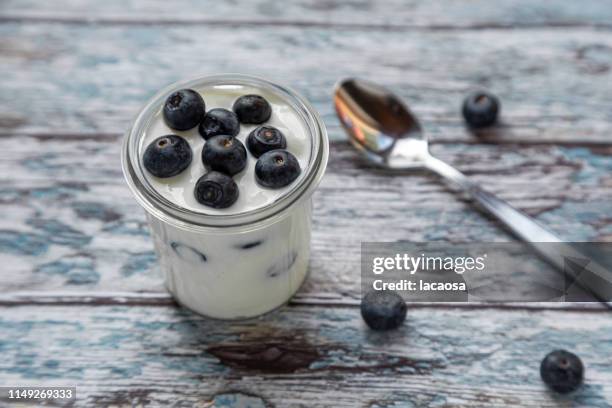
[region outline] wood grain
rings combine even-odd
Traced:
[[[411,308],[404,327],[390,333],[373,333],[363,325],[357,308],[334,308],[290,307],[259,319],[237,323],[225,323],[203,319],[185,310],[172,307],[49,307],[22,306],[0,309],[0,342],[3,352],[0,373],[5,383],[76,385],[80,406],[130,406],[147,403],[154,406],[191,406],[213,400],[218,393],[233,394],[238,398],[260,398],[264,406],[291,407],[454,406],[492,407],[509,406],[534,407],[608,407],[612,398],[611,355],[601,352],[600,345],[612,341],[612,323],[606,313],[540,311],[536,313],[525,311],[499,312],[449,309]],[[548,392],[539,378],[539,361],[553,348],[566,348],[579,354],[586,365],[586,384],[578,393],[563,399]]]
[[[0,174],[8,175],[0,179],[0,207],[4,215],[0,220],[0,264],[10,265],[11,279],[1,280],[0,287],[3,291],[39,291],[70,290],[156,292],[163,290],[143,211],[132,197],[122,177],[119,160],[120,134],[101,137],[43,137],[16,135],[2,137],[5,147],[0,155]],[[506,241],[512,238],[495,223],[482,215],[460,196],[449,190],[436,177],[423,173],[391,174],[366,165],[346,142],[334,142],[332,146],[328,171],[314,198],[315,206],[310,277],[300,295],[303,301],[351,302],[359,296],[360,241],[419,241],[442,240],[454,242],[485,241]],[[530,213],[566,240],[612,240],[609,216],[612,212],[611,148],[561,147],[542,145],[499,145],[433,144],[433,152],[454,165],[512,204]]]
[[[333,139],[345,138],[334,115],[331,99],[334,84],[343,77],[354,76],[374,79],[392,88],[405,98],[421,119],[428,134],[433,140],[496,143],[526,143],[611,144],[612,116],[612,38],[608,32],[591,29],[560,30],[548,28],[512,31],[491,29],[473,31],[451,30],[389,32],[381,29],[361,30],[356,29],[250,26],[165,25],[161,26],[104,26],[26,23],[5,23],[0,25],[0,76],[0,133],[17,132],[47,134],[84,133],[100,135],[123,132],[147,98],[164,85],[180,79],[213,72],[245,72],[271,78],[294,87],[309,99],[321,113]],[[490,88],[502,100],[502,125],[495,130],[474,135],[465,129],[459,111],[463,96],[476,87]]]
[[[333,142],[328,172],[316,194],[310,279],[288,307],[258,319],[236,323],[209,321],[176,306],[163,287],[143,213],[124,184],[118,163],[121,134],[144,102],[162,86],[182,78],[217,72],[242,72],[264,76],[296,88],[320,110],[333,140],[345,139],[330,104],[334,82],[345,76],[372,78],[394,89],[408,101],[434,143],[431,150],[504,199],[531,214],[566,240],[612,240],[612,8],[602,1],[440,0],[301,0],[297,2],[250,1],[72,0],[3,0],[0,5],[0,185],[0,380],[1,384],[78,386],[78,406],[279,407],[610,407],[612,400],[612,322],[599,305],[545,304],[467,305],[411,304],[406,324],[398,331],[385,334],[369,332],[359,317],[359,245],[361,241],[505,241],[511,239],[496,223],[475,211],[469,203],[428,174],[391,174],[365,165],[345,142]],[[566,348],[579,354],[586,366],[586,385],[565,399],[547,391],[537,373],[541,358],[553,348]],[[490,89],[502,99],[502,124],[496,128],[474,134],[465,129],[458,109],[465,94],[478,86]]]
[[[126,2],[118,0],[100,2],[93,0],[80,1],[64,0],[61,8],[39,0],[4,0],[2,6],[2,18],[6,20],[52,20],[66,23],[135,24],[141,23],[152,24],[174,23],[189,24],[283,24],[295,26],[359,26],[363,27],[380,26],[390,29],[398,27],[408,27],[437,29],[457,28],[480,29],[490,27],[507,28],[549,26],[566,28],[580,26],[610,27],[612,12],[606,4],[596,0],[584,0],[579,3],[562,1],[535,2],[526,0],[501,0],[494,3],[486,0],[474,0],[467,2],[448,0],[418,1],[386,0],[305,0],[280,3],[267,0],[233,1],[206,1],[182,0],[170,2],[158,0],[152,1],[139,0]]]

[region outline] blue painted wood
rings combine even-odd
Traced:
[[[607,312],[529,311],[472,310],[423,307],[410,307],[406,323],[399,330],[387,333],[372,332],[363,324],[357,308],[289,307],[259,319],[235,323],[226,323],[203,319],[185,310],[172,307],[72,306],[20,306],[0,309],[0,378],[6,384],[77,385],[78,406],[132,406],[137,404],[156,406],[202,406],[213,399],[221,407],[260,406],[377,407],[410,406],[550,407],[567,406],[597,408],[609,407],[612,400],[612,323]],[[555,347],[569,349],[580,355],[586,367],[585,385],[578,393],[563,398],[547,391],[539,376],[539,364],[542,357]]]
[[[3,5],[3,15],[5,19],[44,20],[57,20],[67,22],[126,23],[130,24],[179,22],[197,24],[207,23],[212,24],[250,23],[257,24],[281,24],[305,26],[315,25],[358,26],[380,26],[390,29],[409,26],[422,29],[467,28],[471,29],[550,26],[563,28],[584,27],[609,27],[612,13],[605,2],[594,0],[584,0],[579,3],[562,1],[535,2],[527,0],[499,0],[494,3],[486,0],[472,0],[468,2],[449,0],[418,1],[390,0],[331,0],[325,1],[313,0],[279,3],[265,0],[233,1],[220,2],[209,0],[181,0],[170,2],[159,0],[112,0],[101,2],[93,0],[74,1],[64,0],[61,7],[39,0],[4,0]]]
[[[563,30],[547,28],[528,30],[475,30],[389,31],[382,29],[367,30],[367,35],[356,29],[260,26],[157,25],[69,25],[25,22],[0,24],[0,35],[3,39],[3,51],[0,55],[0,131],[107,134],[123,132],[146,100],[163,86],[180,79],[218,72],[241,72],[261,75],[293,87],[313,102],[322,115],[333,139],[345,138],[336,121],[331,98],[333,86],[341,77],[356,76],[379,80],[401,94],[421,118],[426,131],[433,139],[451,141],[523,142],[610,143],[612,117],[609,108],[612,104],[612,39],[606,30]],[[462,98],[476,87],[488,88],[499,96],[502,102],[503,125],[494,132],[486,132],[477,137],[466,130],[459,112]]]
[[[239,71],[263,75],[293,86],[310,99],[322,114],[333,140],[344,139],[331,107],[331,90],[338,77],[353,75],[378,79],[404,95],[434,141],[434,151],[500,196],[533,215],[568,240],[612,240],[611,115],[612,40],[609,35],[612,8],[598,1],[536,3],[524,0],[483,1],[305,1],[278,3],[261,0],[236,5],[232,2],[203,3],[130,0],[41,2],[34,0],[5,0],[0,7],[0,133],[4,148],[0,154],[0,335],[0,384],[78,385],[79,406],[270,406],[399,407],[440,406],[609,407],[612,400],[610,315],[597,310],[524,310],[524,306],[480,309],[415,306],[410,310],[407,325],[394,333],[376,334],[365,329],[357,312],[360,240],[507,240],[507,235],[428,175],[392,176],[362,164],[345,143],[333,143],[329,171],[316,197],[311,278],[292,306],[257,320],[230,324],[207,321],[174,306],[162,287],[143,214],[124,186],[118,165],[120,135],[145,100],[164,84],[190,76],[221,71]],[[556,346],[576,351],[587,364],[586,384],[579,392],[564,399],[545,390],[536,371],[541,357]],[[492,131],[470,134],[458,114],[462,97],[475,86],[491,88],[503,101],[503,125]]]
[[[29,137],[17,135],[3,138],[5,159],[0,162],[0,174],[11,174],[11,180],[0,180],[0,208],[6,216],[0,219],[0,264],[11,265],[11,279],[0,280],[0,288],[5,291],[55,290],[98,291],[164,291],[143,213],[123,181],[119,162],[120,136],[97,138]],[[302,293],[306,299],[331,296],[337,301],[356,299],[359,293],[359,242],[399,240],[504,241],[512,238],[496,224],[487,219],[433,176],[421,173],[393,175],[365,165],[347,143],[333,143],[328,173],[315,197],[311,276]],[[612,187],[609,183],[612,165],[609,149],[577,147],[446,144],[431,147],[436,154],[454,164],[495,193],[535,216],[567,240],[608,240],[612,237],[608,217],[612,210]]]

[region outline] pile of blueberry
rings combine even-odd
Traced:
[[[245,169],[247,161],[247,149],[241,141],[236,138],[240,130],[240,124],[253,124],[260,125],[249,134],[246,141],[248,152],[258,160],[255,166],[255,180],[262,187],[274,189],[281,188],[290,184],[299,176],[301,169],[295,156],[286,150],[286,138],[280,130],[272,126],[262,125],[271,118],[272,110],[267,100],[260,95],[243,95],[234,102],[232,111],[221,108],[215,108],[206,112],[205,101],[199,93],[190,89],[182,89],[173,93],[167,98],[163,107],[163,119],[170,128],[181,131],[189,130],[197,126],[200,134],[206,141],[202,150],[201,160],[208,171],[195,183],[194,196],[201,204],[215,208],[227,208],[236,202],[240,191],[232,177]],[[143,163],[148,172],[159,178],[173,177],[185,170],[191,163],[193,154],[189,143],[179,135],[169,134],[157,138],[147,146],[143,158]]]
[[[361,300],[361,315],[366,324],[373,330],[384,331],[396,329],[406,320],[407,306],[404,300],[396,291],[379,291],[371,290]],[[545,356],[540,365],[540,375],[545,384],[552,390],[563,394],[575,391],[581,386],[584,376],[584,367],[582,361],[577,355],[565,350],[554,350]]]

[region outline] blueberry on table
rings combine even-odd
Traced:
[[[579,357],[572,353],[564,350],[554,350],[544,357],[540,366],[540,374],[543,381],[553,390],[560,393],[568,393],[577,389],[582,384],[584,372],[584,367]]]
[[[210,207],[219,209],[226,208],[235,203],[239,195],[238,187],[234,180],[228,175],[215,171],[211,171],[201,177],[196,183],[194,194],[197,201],[202,204]]]
[[[177,175],[187,168],[190,164],[192,160],[192,151],[188,142],[183,138],[177,135],[166,135],[157,138],[148,145],[143,156],[143,163],[146,170],[156,177],[165,178]]]
[[[212,137],[218,135],[225,135],[236,136],[240,130],[240,124],[237,115],[233,112],[229,110],[221,108],[215,108],[207,112],[199,126],[198,131],[203,138],[207,140]]]
[[[244,169],[246,165],[247,157],[246,149],[240,140],[232,136],[226,135],[218,135],[207,140],[202,151],[202,161],[206,168],[232,176],[238,173]]]
[[[263,154],[269,151],[279,149],[286,149],[286,139],[282,132],[276,128],[271,126],[260,126],[252,131],[248,136],[246,142],[248,150],[250,151],[252,155],[258,158]]]
[[[183,89],[173,92],[166,100],[163,109],[163,115],[165,123],[171,128],[177,130],[188,130],[198,125],[203,119],[205,112],[205,103],[201,95],[195,91],[190,89]]]
[[[285,150],[273,150],[263,154],[257,161],[255,168],[255,177],[257,182],[262,186],[274,189],[286,186],[293,182],[299,175],[301,171],[299,163],[293,154]]]
[[[259,124],[263,123],[269,119],[272,113],[270,105],[266,99],[259,95],[249,94],[251,95],[243,95],[236,100],[233,105],[233,110],[238,117],[241,123],[250,124]]]
[[[498,99],[493,95],[484,91],[480,91],[471,94],[466,97],[463,103],[462,111],[464,118],[469,126],[476,128],[490,126],[495,123],[500,109],[500,104]]]
[[[361,315],[366,324],[373,330],[381,331],[395,329],[401,325],[405,319],[407,311],[407,307],[405,302],[399,294],[393,291],[378,291],[372,290],[363,297],[361,304]]]

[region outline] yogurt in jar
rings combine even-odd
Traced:
[[[207,171],[201,159],[201,152],[205,142],[196,127],[187,131],[179,131],[172,129],[165,124],[161,110],[153,117],[150,125],[142,137],[142,151],[155,139],[166,134],[174,134],[184,137],[189,143],[193,152],[193,159],[191,165],[178,175],[170,178],[157,178],[148,173],[146,175],[149,182],[164,198],[184,208],[197,212],[213,215],[228,215],[247,212],[272,204],[289,191],[300,179],[283,188],[277,189],[263,188],[255,182],[254,170],[257,158],[248,153],[246,168],[233,177],[238,186],[239,192],[238,200],[228,208],[216,209],[200,204],[195,198],[193,191],[198,179]],[[256,94],[265,98],[272,106],[272,115],[265,125],[274,126],[285,135],[287,142],[287,150],[297,158],[302,171],[299,177],[303,177],[308,166],[311,152],[311,137],[295,110],[279,97],[265,90],[243,85],[210,85],[193,89],[204,97],[207,111],[216,108],[232,109],[233,102],[243,95]],[[236,136],[246,147],[246,139],[250,132],[261,125],[240,123],[240,133]]]
[[[248,318],[262,314],[284,304],[298,289],[307,275],[310,250],[311,215],[312,207],[311,195],[324,171],[328,152],[327,137],[320,119],[308,104],[292,92],[265,81],[250,77],[229,75],[203,78],[174,86],[159,93],[141,113],[126,137],[123,161],[126,178],[136,197],[146,209],[154,243],[165,278],[166,286],[179,303],[203,315],[224,319]],[[272,109],[271,118],[262,125],[276,127],[286,136],[287,148],[297,159],[302,170],[297,179],[285,187],[276,189],[264,188],[256,182],[254,171],[257,158],[247,152],[246,169],[233,176],[239,191],[238,199],[228,208],[214,208],[201,204],[194,196],[195,183],[207,171],[202,161],[201,154],[205,141],[196,128],[185,131],[177,131],[167,126],[163,119],[162,107],[166,97],[173,91],[187,87],[196,91],[204,98],[207,111],[214,108],[232,109],[233,102],[242,95],[255,94],[265,97]],[[191,165],[175,177],[158,178],[143,169],[142,153],[153,140],[167,134],[180,135],[190,144],[193,154]],[[237,138],[245,144],[248,134],[259,125],[241,124]]]

